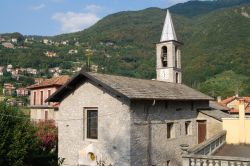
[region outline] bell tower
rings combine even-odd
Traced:
[[[170,12],[168,9],[166,16],[161,36],[160,42],[156,44],[156,66],[157,80],[159,81],[163,81],[175,83],[182,83],[181,62],[181,55],[180,46],[182,45],[177,39],[175,31]]]

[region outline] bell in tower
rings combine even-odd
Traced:
[[[161,55],[162,59],[162,63],[163,67],[167,67],[168,61],[167,48],[166,46],[163,46],[162,51],[162,57]]]
[[[168,10],[167,13],[164,24],[161,37],[160,42],[156,44],[156,57],[157,55],[156,61],[157,67],[156,65],[157,79],[159,81],[163,81],[175,83],[180,83],[182,82],[181,63],[180,46],[182,45],[177,39],[175,31],[170,12]]]

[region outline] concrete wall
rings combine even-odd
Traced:
[[[200,120],[206,120],[207,126],[207,139],[211,138],[212,137],[223,130],[223,128],[222,121],[220,121],[207,115],[200,112],[199,113],[197,119]]]
[[[50,95],[51,95],[58,89],[55,87],[49,87],[47,88],[33,89],[31,90],[30,99],[30,107],[31,105],[30,113],[30,117],[32,121],[45,120],[45,113],[47,110],[48,114],[48,119],[50,120],[54,120],[56,115],[56,113],[53,108],[48,108],[51,107],[51,106],[56,103],[46,103],[45,101],[49,96],[49,89],[50,91]],[[42,101],[43,101],[41,104],[41,90],[43,93],[43,97]],[[34,92],[36,92],[36,97],[34,96]]]
[[[250,128],[250,119],[245,117],[245,105],[244,100],[240,100],[239,103],[239,117],[233,118],[223,118],[223,130],[225,130],[227,131],[226,142],[229,144],[250,144],[250,132],[249,134]]]
[[[227,130],[226,141],[229,144],[238,144],[242,143],[245,144],[250,144],[250,119],[245,119],[242,125],[238,118],[227,118],[223,119],[223,130]]]
[[[128,166],[130,163],[130,115],[129,102],[120,99],[112,95],[98,87],[88,82],[86,82],[61,102],[57,116],[58,121],[59,139],[59,156],[66,159],[63,165],[77,165],[79,156],[78,151],[82,150],[92,143],[96,147],[98,151],[98,158],[101,154],[108,164],[115,164],[121,166]],[[87,139],[85,134],[86,130],[86,124],[85,108],[92,107],[98,108],[98,139],[96,140]]]
[[[46,106],[50,104],[54,104],[52,103],[45,103],[45,101],[49,96],[48,92],[50,89],[51,93],[50,95],[51,95],[58,89],[55,87],[49,87],[47,88],[33,89],[31,90],[30,101],[30,105],[32,106],[37,105],[41,106],[41,105],[45,106],[46,104]],[[43,93],[43,100],[42,98],[43,103],[41,103],[41,90]],[[34,92],[36,92],[36,97],[35,97],[34,96]],[[34,101],[34,97],[35,99],[35,103]]]
[[[34,121],[45,120],[45,113],[47,110],[48,114],[48,118],[47,120],[55,120],[56,113],[53,108],[34,108],[30,109],[30,117],[32,121]]]
[[[194,103],[192,110],[191,102],[185,101],[167,101],[169,102],[159,101],[154,103],[153,101],[143,102],[144,101],[138,102],[132,102],[131,107],[133,111],[132,117],[133,121],[131,128],[131,165],[135,166],[140,165],[167,165],[168,160],[172,166],[177,165],[181,165],[181,153],[180,144],[187,144],[191,146],[197,144],[197,124],[196,120],[197,116],[197,108],[203,108],[208,106],[208,102],[198,102]],[[167,123],[172,122],[174,123],[174,138],[167,139]],[[185,132],[185,122],[191,121],[191,134],[186,136]]]

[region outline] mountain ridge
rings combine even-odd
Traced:
[[[151,79],[155,77],[155,43],[159,41],[164,20],[166,13],[165,9],[155,8],[149,8],[138,11],[120,12],[107,16],[91,27],[83,31],[51,37],[50,39],[57,41],[65,40],[74,41],[75,38],[82,44],[79,48],[73,45],[62,47],[43,46],[39,44],[33,49],[38,51],[37,55],[27,53],[29,57],[36,56],[38,59],[28,59],[24,56],[19,60],[13,60],[14,64],[27,63],[34,65],[34,67],[44,67],[41,65],[46,64],[49,68],[57,65],[64,66],[69,65],[68,62],[78,60],[82,63],[87,60],[84,56],[84,48],[91,47],[94,51],[94,55],[91,59],[92,63],[98,65],[102,70],[99,72]],[[220,8],[204,14],[204,13],[191,17],[177,14],[172,11],[173,21],[175,26],[178,39],[184,43],[182,50],[182,57],[183,75],[184,82],[193,87],[198,88],[202,87],[203,92],[211,95],[212,93],[202,86],[206,81],[210,84],[218,74],[229,71],[233,71],[228,73],[232,75],[232,82],[234,82],[235,77],[234,73],[249,77],[250,73],[248,66],[250,62],[250,50],[247,45],[250,45],[250,31],[248,27],[250,27],[250,20],[247,15],[250,14],[250,7],[247,3],[242,5],[225,8]],[[45,51],[49,49],[56,51],[61,56],[53,58],[44,57],[43,53],[38,53],[39,49]],[[74,48],[78,48],[80,52],[74,57],[68,56],[66,51]],[[5,63],[10,59],[2,57]],[[217,85],[215,84],[215,90]]]

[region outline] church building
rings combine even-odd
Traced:
[[[130,166],[170,166],[181,165],[181,145],[186,144],[190,146],[200,143],[207,139],[206,131],[206,120],[197,120],[198,110],[209,108],[209,102],[212,98],[183,84],[182,85],[181,58],[180,48],[182,44],[177,39],[173,23],[168,10],[166,17],[160,41],[156,45],[156,66],[157,80],[152,80],[138,79],[134,78],[81,71],[46,100],[50,102],[60,102],[60,106],[57,113],[59,156],[65,159],[63,165],[96,165],[101,162],[107,165]]]

